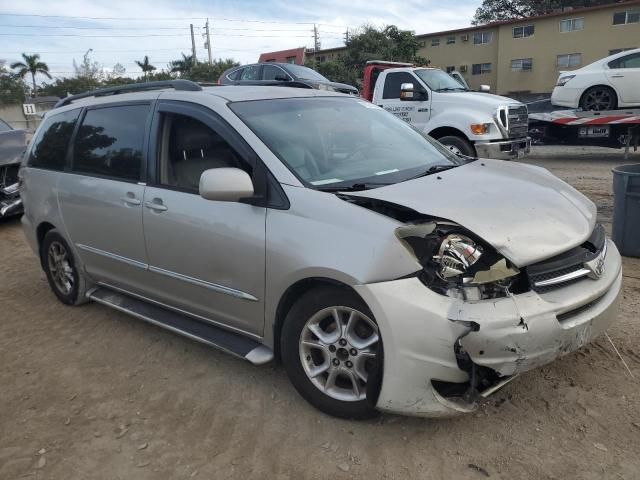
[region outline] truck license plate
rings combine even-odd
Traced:
[[[579,128],[579,137],[584,138],[605,138],[609,137],[610,132],[610,128],[607,124],[606,126],[587,126]]]

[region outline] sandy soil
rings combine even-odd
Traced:
[[[640,259],[625,258],[624,295],[620,319],[609,331],[636,377],[631,380],[605,338],[546,367],[521,376],[485,402],[477,413],[448,421],[384,416],[375,421],[360,423],[333,419],[314,410],[295,393],[280,366],[256,367],[96,304],[71,309],[56,301],[35,258],[24,241],[18,221],[0,223],[0,479],[104,479],[227,478],[250,479],[354,478],[559,479],[640,479],[640,325]],[[567,151],[543,147],[527,161],[547,167],[595,200],[608,229],[612,213],[611,168],[622,161],[620,156],[582,150]]]

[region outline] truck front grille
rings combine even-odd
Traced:
[[[509,106],[508,110],[507,129],[509,134],[509,138],[519,138],[526,137],[528,133],[528,109],[524,104],[519,106]]]

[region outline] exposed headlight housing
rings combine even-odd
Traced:
[[[511,291],[518,293],[523,287],[520,281],[520,271],[492,248],[458,225],[448,222],[432,222],[424,224],[409,225],[398,228],[395,233],[423,267],[418,276],[426,286],[438,293],[465,300],[479,300],[504,297]]]
[[[336,91],[334,87],[325,84],[319,83],[318,85],[318,89],[321,90],[329,91],[334,92]]]
[[[557,86],[559,86],[561,87],[566,85],[571,79],[575,78],[576,75],[566,75],[568,76],[563,76],[558,79]]]

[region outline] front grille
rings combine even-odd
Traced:
[[[527,136],[528,132],[528,108],[524,105],[519,106],[509,106],[508,113],[508,123],[507,121],[509,138],[521,138]]]
[[[598,223],[594,229],[589,239],[581,245],[561,254],[544,261],[528,266],[526,270],[531,288],[538,293],[543,293],[557,289],[575,283],[584,279],[584,276],[551,285],[543,286],[536,286],[536,283],[547,280],[552,280],[577,271],[583,269],[585,263],[599,256],[605,246],[606,238],[604,227]]]

